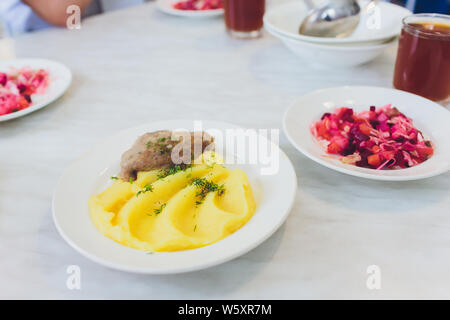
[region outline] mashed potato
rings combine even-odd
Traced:
[[[208,245],[218,241],[236,231],[249,221],[256,209],[256,205],[247,175],[240,169],[230,170],[210,159],[218,159],[214,153],[210,153],[205,161],[183,170],[179,168],[172,170],[156,170],[138,173],[136,181],[132,182],[117,180],[105,191],[90,198],[89,203],[90,215],[94,224],[101,233],[117,242],[129,247],[146,251],[176,251],[196,248]]]

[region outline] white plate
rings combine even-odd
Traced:
[[[40,109],[55,101],[57,99],[66,91],[70,84],[72,79],[71,71],[64,65],[58,62],[44,59],[15,59],[13,60],[8,60],[0,61],[0,72],[9,72],[11,67],[16,68],[29,67],[33,69],[45,69],[49,71],[50,81],[49,86],[44,94],[35,94],[31,96],[32,100],[31,106],[25,109],[12,113],[0,116],[0,122],[20,117]]]
[[[158,9],[168,14],[179,16],[197,18],[202,18],[218,16],[222,15],[225,11],[222,9],[206,10],[181,10],[173,8],[173,5],[180,0],[157,0],[156,2]]]
[[[298,34],[298,30],[302,20],[306,17],[308,10],[303,1],[293,1],[279,6],[275,6],[266,12],[264,19],[265,26],[287,37],[297,40],[319,43],[335,44],[369,42],[384,41],[400,34],[402,23],[402,19],[412,13],[403,7],[385,2],[380,2],[376,5],[376,9],[368,14],[362,16],[359,24],[356,30],[349,37],[343,38],[328,38],[307,36]],[[359,2],[362,8],[369,2],[366,0]],[[318,4],[324,2],[321,0],[316,0],[313,2]]]
[[[369,179],[397,181],[415,180],[435,176],[450,170],[450,145],[448,141],[450,134],[450,112],[440,105],[422,97],[403,91],[388,88],[361,86],[346,86],[315,91],[305,95],[295,102],[285,113],[283,123],[284,130],[291,143],[301,152],[311,159],[329,168],[348,174]],[[372,105],[379,107],[390,103],[413,120],[416,127],[421,130],[426,138],[431,139],[435,146],[435,153],[430,159],[416,166],[410,168],[394,170],[375,170],[342,163],[339,159],[329,157],[310,132],[310,126],[312,122],[319,120],[324,112],[333,112],[335,108],[344,106],[351,107],[358,112],[366,110]]]
[[[88,209],[88,200],[90,196],[104,190],[110,183],[110,176],[116,175],[119,170],[120,155],[129,148],[138,136],[146,132],[164,129],[174,130],[182,128],[193,130],[193,122],[188,120],[175,120],[151,123],[122,131],[98,144],[82,156],[65,170],[57,185],[53,198],[53,218],[58,231],[71,246],[88,258],[103,265],[120,270],[139,273],[158,274],[179,273],[202,269],[222,263],[237,257],[256,247],[276,231],[285,220],[293,204],[297,188],[296,175],[291,163],[285,154],[265,138],[259,140],[263,146],[270,146],[279,152],[279,171],[273,175],[261,175],[260,170],[265,165],[234,165],[241,168],[247,173],[255,195],[257,210],[249,222],[233,234],[218,242],[202,248],[184,251],[156,253],[150,254],[123,246],[104,236],[97,230],[91,221]],[[234,129],[239,127],[222,122],[202,121],[203,130],[217,129],[223,132],[227,129]]]

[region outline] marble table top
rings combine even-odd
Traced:
[[[298,96],[319,88],[347,85],[370,85],[391,87],[395,48],[391,48],[373,62],[353,69],[337,70],[315,70],[292,54],[279,41],[267,34],[261,39],[250,41],[232,40],[227,36],[221,19],[192,20],[174,17],[158,12],[153,3],[89,18],[83,21],[81,30],[54,29],[20,36],[13,41],[17,57],[37,57],[59,60],[71,68],[74,77],[72,85],[62,98],[48,107],[19,119],[0,123],[0,294],[0,298],[113,299],[181,299],[376,298],[450,298],[450,173],[420,181],[401,183],[376,182],[340,174],[313,162],[296,151],[283,134],[279,144],[294,164],[298,178],[298,191],[294,207],[287,221],[271,238],[249,253],[223,265],[192,273],[163,276],[136,275],[109,269],[88,260],[74,250],[60,237],[52,221],[51,201],[56,182],[66,166],[97,142],[119,130],[146,122],[178,118],[221,120],[252,128],[281,128],[282,113]],[[67,267],[78,265],[81,271],[81,291],[67,288]],[[367,287],[372,264],[380,272],[381,288]]]

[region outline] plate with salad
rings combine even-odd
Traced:
[[[16,59],[0,61],[0,122],[20,117],[42,108],[59,98],[67,89],[71,82],[72,77],[71,72],[67,67],[58,62],[42,59]]]
[[[168,14],[187,17],[198,18],[210,17],[219,16],[223,14],[223,0],[157,0],[157,7],[162,11]]]
[[[284,130],[289,140],[298,150],[311,159],[329,168],[348,174],[369,179],[397,181],[427,178],[446,172],[450,169],[450,145],[448,141],[450,134],[450,112],[438,104],[419,96],[399,90],[377,87],[353,86],[317,90],[300,98],[286,111],[283,122]]]

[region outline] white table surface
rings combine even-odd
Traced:
[[[221,120],[252,128],[281,128],[282,113],[296,97],[315,89],[345,85],[370,85],[391,87],[395,47],[370,64],[347,70],[314,70],[291,53],[277,40],[266,34],[261,40],[239,41],[227,38],[221,19],[192,20],[168,16],[156,11],[153,3],[94,17],[84,20],[81,30],[55,29],[22,36],[14,40],[17,57],[39,57],[59,60],[71,68],[74,76],[73,83],[64,97],[46,108],[22,118],[0,124],[0,298],[56,298],[60,299],[123,298],[141,299],[322,298],[450,298],[450,173],[421,181],[401,183],[374,182],[341,174],[314,163],[297,152],[282,134],[280,144],[296,168],[299,187],[295,205],[286,223],[267,241],[246,255],[225,264],[198,272],[166,276],[150,276],[130,274],[108,269],[83,257],[66,244],[57,232],[51,218],[51,198],[56,182],[65,167],[95,143],[119,130],[149,121],[184,117]],[[66,286],[68,265],[78,265],[81,269],[81,290],[69,290]],[[366,267],[374,264],[381,268],[381,290],[368,290]]]

